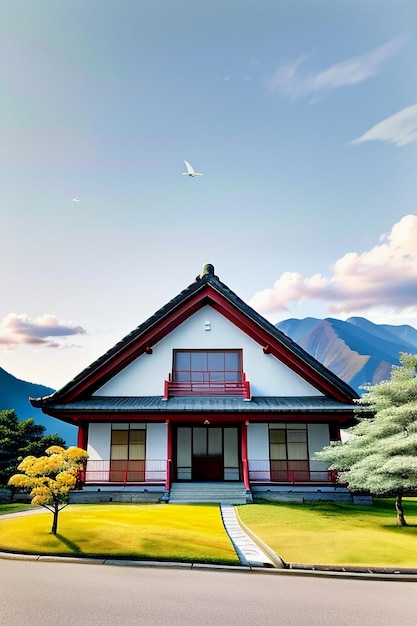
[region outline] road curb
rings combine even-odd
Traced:
[[[0,559],[39,562],[52,562],[74,564],[100,565],[122,567],[162,568],[169,569],[208,570],[230,572],[253,573],[278,576],[296,576],[343,579],[372,580],[406,582],[417,582],[417,572],[403,572],[399,571],[391,572],[371,570],[365,571],[345,570],[344,571],[326,568],[320,569],[321,566],[308,566],[302,565],[297,567],[291,564],[284,568],[276,568],[253,566],[215,564],[217,563],[187,562],[152,561],[141,560],[91,557],[79,557],[38,554],[27,554],[11,552],[0,552]]]

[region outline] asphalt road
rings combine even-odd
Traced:
[[[87,564],[6,560],[0,560],[0,623],[9,626],[79,626],[182,625],[263,625],[354,626],[358,625],[381,626],[416,622],[417,606],[417,583],[368,580],[355,580],[256,572],[236,572],[230,571],[115,566]]]

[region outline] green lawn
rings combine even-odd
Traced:
[[[373,506],[358,506],[346,504],[327,503],[307,504],[283,504],[279,503],[257,504],[239,507],[239,514],[242,521],[287,563],[332,565],[409,567],[417,568],[417,499],[405,499],[404,504],[407,527],[397,527],[393,500],[378,499]]]
[[[52,513],[5,519],[0,520],[0,549],[27,553],[130,558],[230,564],[240,564],[223,526],[219,507],[215,505],[101,504],[97,505],[72,505],[60,512],[57,536],[51,535]],[[264,503],[238,507],[238,511],[243,522],[287,563],[358,566],[417,567],[417,499],[405,499],[405,514],[409,527],[397,528],[393,500],[375,500],[374,506],[360,506],[327,503],[307,504]],[[0,512],[10,512],[10,505],[1,505]],[[23,505],[15,505],[14,510],[21,510]]]
[[[72,505],[60,511],[57,536],[51,535],[52,513],[0,520],[0,549],[30,553],[131,558],[158,560],[212,562],[238,565],[239,561],[224,529],[218,505],[202,505],[198,506],[149,504],[145,505],[104,504],[100,505]]]

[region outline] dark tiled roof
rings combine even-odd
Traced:
[[[218,412],[265,413],[339,413],[352,412],[352,404],[345,404],[322,396],[300,397],[252,397],[251,401],[245,401],[241,398],[227,397],[176,397],[163,401],[161,396],[137,397],[116,397],[94,396],[88,400],[66,404],[55,402],[49,404],[48,408],[57,411],[70,409],[72,413],[94,412],[127,413],[161,413],[194,412],[214,413]]]
[[[210,294],[205,294],[208,286],[212,289],[243,315],[247,319],[279,345],[298,362],[305,365],[305,369],[310,370],[320,379],[325,381],[343,397],[348,401],[358,398],[358,394],[351,387],[304,350],[301,347],[243,301],[211,272],[198,277],[195,281],[143,323],[126,336],[112,348],[99,358],[63,387],[52,395],[43,398],[31,399],[32,405],[40,407],[52,407],[61,401],[65,403],[72,394],[76,396],[69,399],[77,401],[77,389],[83,385],[90,391],[81,396],[87,401],[91,394],[98,390],[103,383],[97,380],[97,373],[106,368],[143,338],[162,326],[166,319],[188,301],[200,294],[203,304],[210,301]],[[95,381],[88,387],[90,379]]]

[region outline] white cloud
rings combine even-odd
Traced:
[[[300,56],[297,60],[279,67],[269,81],[269,89],[274,90],[279,90],[282,95],[290,97],[301,97],[311,94],[316,94],[346,86],[355,85],[377,74],[385,61],[399,52],[407,42],[407,37],[399,36],[364,55],[351,58],[343,62],[333,65],[322,71],[315,73],[300,74],[299,70],[309,57],[305,55]]]
[[[50,347],[63,347],[67,345],[61,339],[70,336],[87,334],[81,326],[77,326],[70,322],[60,322],[54,315],[46,314],[37,318],[31,318],[25,314],[19,314],[9,313],[0,323],[0,347],[8,349],[14,349],[20,345],[25,344]]]
[[[353,144],[376,140],[394,144],[397,148],[417,140],[417,103],[415,105],[408,107],[389,117],[374,126],[358,138],[350,142]]]
[[[391,232],[383,236],[378,245],[363,253],[349,252],[335,262],[331,268],[331,277],[318,274],[306,278],[300,274],[287,272],[281,275],[271,288],[258,291],[250,301],[251,306],[264,314],[280,311],[288,311],[291,305],[296,305],[303,301],[319,301],[327,304],[327,314],[349,314],[384,308],[389,309],[393,315],[402,312],[410,316],[417,317],[417,215],[407,215],[392,227]]]

